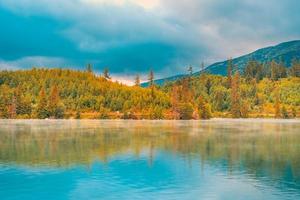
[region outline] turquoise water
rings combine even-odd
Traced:
[[[114,199],[164,199],[230,199],[300,199],[300,121],[294,120],[223,120],[201,121],[71,121],[64,120],[58,121],[44,121],[0,120],[0,195],[1,199]]]

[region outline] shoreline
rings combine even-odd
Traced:
[[[117,121],[144,121],[155,122],[159,121],[174,122],[195,122],[199,121],[203,122],[222,121],[232,121],[236,122],[241,121],[247,122],[245,121],[293,121],[300,122],[300,118],[292,118],[288,119],[280,118],[212,118],[210,119],[205,119],[207,120],[202,119],[182,120],[175,120],[163,119],[153,119],[155,120],[149,119],[0,119],[0,121],[47,121],[51,122],[58,121]]]

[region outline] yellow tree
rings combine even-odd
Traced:
[[[14,94],[11,99],[11,102],[9,108],[9,118],[14,119],[15,119],[17,114],[16,109],[16,98]]]
[[[202,119],[210,119],[211,117],[211,106],[207,103],[205,101],[203,98],[203,97],[200,96],[199,99],[198,107],[199,113],[199,117]]]
[[[58,88],[57,85],[54,85],[51,90],[50,96],[49,97],[49,101],[48,110],[50,115],[54,117],[57,115],[57,111],[59,106],[59,101],[60,101]]]
[[[275,100],[274,104],[275,114],[275,118],[281,118],[281,114],[280,103],[280,96],[278,87],[276,87],[275,90]]]

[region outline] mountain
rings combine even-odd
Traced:
[[[257,61],[262,63],[266,63],[274,60],[278,62],[283,62],[287,67],[291,66],[292,60],[295,59],[300,60],[300,40],[291,41],[282,43],[275,46],[266,47],[266,48],[259,49],[249,54],[235,58],[231,61],[235,64],[241,73],[249,60],[253,59]],[[224,61],[218,62],[211,65],[206,68],[204,72],[208,72],[212,74],[223,75],[227,75],[227,64],[228,60]],[[155,80],[155,84],[161,85],[169,81],[177,80],[186,76],[182,74],[178,75],[161,79]],[[145,87],[149,84],[147,82],[142,84],[142,86]],[[193,75],[197,75],[201,72],[197,72]]]

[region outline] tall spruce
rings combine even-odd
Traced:
[[[135,80],[135,86],[139,87],[140,85],[140,76],[138,75],[136,75]]]
[[[49,117],[49,112],[47,108],[48,108],[47,98],[45,89],[43,86],[41,90],[40,90],[38,103],[37,108],[37,117],[40,119],[44,119]]]
[[[230,58],[227,63],[227,87],[230,88],[232,83],[231,84],[232,80],[232,77],[233,63],[232,59]]]
[[[103,75],[105,79],[111,79],[110,72],[109,74],[109,69],[107,68],[106,67],[103,71]]]
[[[48,108],[49,114],[50,116],[55,118],[59,118],[59,108],[60,110],[59,105],[60,101],[59,92],[57,85],[54,85],[51,90],[51,92],[49,97],[49,101]]]
[[[193,73],[193,67],[191,66],[188,67],[189,77],[192,77]]]
[[[92,66],[92,64],[88,63],[86,67],[86,71],[90,73],[94,72],[93,71]]]
[[[239,73],[237,70],[232,80],[231,85],[231,113],[233,118],[240,118],[241,116],[241,108],[240,91],[240,78]]]
[[[278,87],[278,85],[275,89],[275,99],[274,106],[275,114],[275,118],[281,118],[281,114],[280,101],[280,95]]]
[[[1,86],[0,84],[1,89],[0,87],[0,119],[5,118],[9,118],[9,107],[10,101],[9,94],[8,90],[9,92],[9,87],[6,85]]]
[[[203,61],[201,64],[200,70],[200,74],[204,73],[205,67],[205,65]]]
[[[11,99],[11,102],[9,106],[9,118],[11,119],[15,119],[17,115],[17,111],[16,106],[17,108],[17,103],[16,103],[17,101],[15,95],[13,95]]]
[[[154,74],[153,70],[150,70],[148,78],[150,88],[151,87],[154,85]]]

